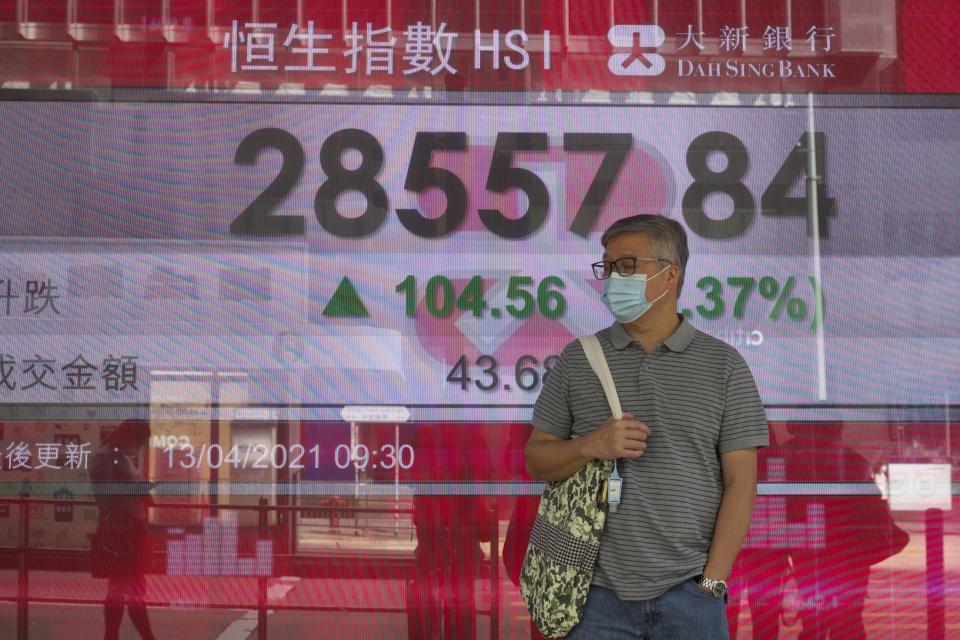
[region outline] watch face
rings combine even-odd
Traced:
[[[727,592],[727,587],[724,581],[718,581],[712,586],[711,591],[716,598],[721,598],[725,596]]]

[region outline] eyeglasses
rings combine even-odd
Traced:
[[[619,275],[624,276],[634,275],[637,271],[637,262],[664,262],[668,264],[672,264],[671,260],[660,258],[623,257],[613,261],[600,261],[591,265],[593,270],[594,276],[598,279],[607,279],[615,269]]]

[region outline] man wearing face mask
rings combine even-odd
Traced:
[[[592,459],[615,460],[622,483],[620,505],[608,512],[592,583],[582,617],[567,639],[727,639],[726,581],[749,527],[756,492],[757,448],[769,444],[768,424],[754,379],[744,360],[734,348],[698,330],[676,310],[688,256],[686,232],[678,222],[659,216],[639,215],[618,220],[602,234],[603,259],[592,265],[594,276],[603,282],[602,300],[617,322],[597,333],[615,383],[625,416],[613,419],[601,386],[577,340],[567,345],[546,382],[533,412],[533,432],[525,448],[527,471],[538,480],[564,480]]]

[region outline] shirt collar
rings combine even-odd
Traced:
[[[682,316],[680,325],[675,332],[661,343],[674,352],[681,352],[685,350],[690,343],[695,333],[695,329],[685,316]],[[610,329],[610,333],[611,341],[614,347],[619,350],[626,348],[633,340],[624,327],[619,322],[615,322]]]

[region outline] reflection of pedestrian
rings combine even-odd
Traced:
[[[770,507],[760,502],[754,512],[752,527],[754,531],[760,529],[759,539],[763,541],[752,544],[749,538],[735,560],[731,578],[736,587],[730,590],[727,614],[730,638],[737,638],[740,611],[746,600],[749,607],[753,640],[776,640],[779,635],[781,614],[783,607],[783,588],[784,578],[789,568],[788,557],[783,549],[760,545],[769,545],[770,527],[776,526],[767,515]],[[759,477],[768,481],[783,480],[782,474],[770,473],[768,463],[772,456],[783,456],[774,443],[774,435],[771,431],[771,448],[760,452],[758,458]]]
[[[753,640],[776,640],[779,635],[783,596],[783,579],[788,567],[787,558],[781,549],[743,548],[735,561],[732,576],[739,588],[730,590],[730,600],[727,610],[730,638],[737,638],[740,611],[744,601],[748,601],[750,613]]]
[[[887,506],[878,492],[863,496],[823,496],[814,501],[807,497],[788,497],[787,522],[806,522],[806,546],[790,551],[799,597],[799,614],[803,638],[814,640],[862,640],[866,638],[862,616],[868,589],[870,565],[900,550],[904,544],[888,537],[888,533],[904,534],[892,523]],[[843,422],[791,425],[790,431],[795,437],[783,446],[789,451],[786,456],[786,478],[787,482],[869,483],[873,481],[871,468],[867,460],[842,443]]]
[[[409,637],[413,640],[473,640],[477,637],[475,580],[478,576],[482,554],[480,542],[490,540],[489,500],[485,496],[455,495],[451,491],[446,495],[419,495],[415,497],[413,519],[417,537],[415,556],[415,578],[408,586],[408,617]],[[426,480],[452,483],[481,481],[489,453],[479,425],[459,424],[439,424],[435,425],[419,425],[417,431],[417,467],[427,474]]]
[[[513,511],[503,541],[503,561],[508,577],[514,585],[519,586],[522,565],[541,499],[539,495],[517,495]],[[511,432],[505,455],[504,466],[509,479],[514,480],[530,481],[531,479],[525,468],[523,457],[523,449],[534,427],[528,423],[511,424]],[[531,620],[529,637],[533,640],[545,640],[543,636]]]
[[[140,455],[150,435],[149,425],[145,421],[127,420],[116,427],[93,454],[90,465],[90,476],[98,509],[98,526],[94,538],[92,565],[94,577],[107,577],[108,587],[104,604],[105,640],[118,640],[125,607],[129,612],[131,621],[144,640],[154,640],[144,601],[145,589],[145,574],[152,561],[152,544],[147,527],[147,509],[151,502],[139,463]]]

